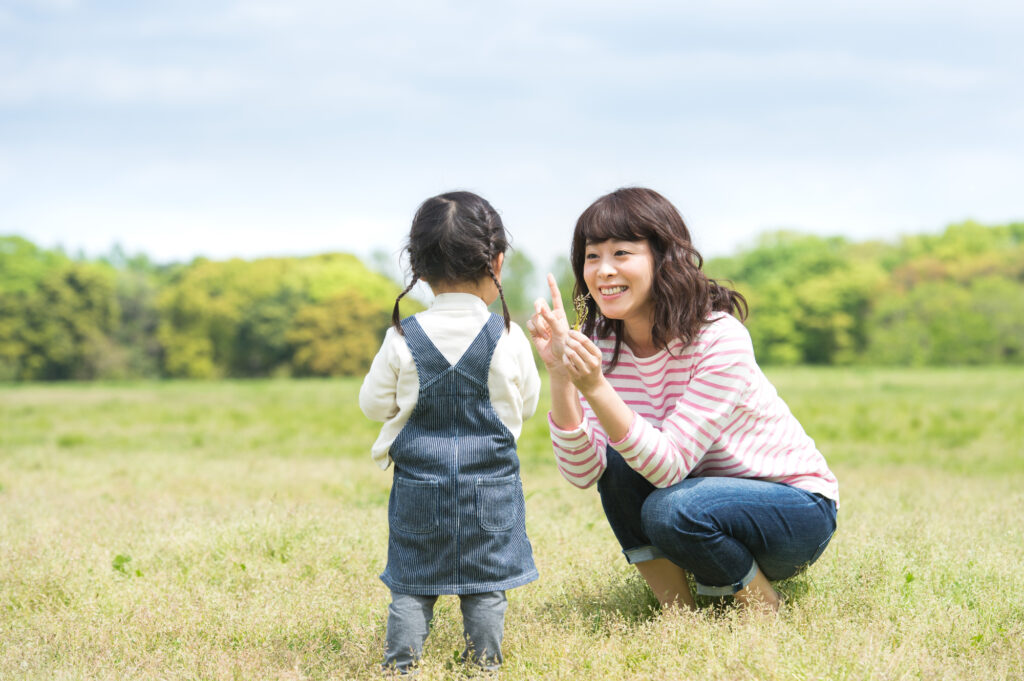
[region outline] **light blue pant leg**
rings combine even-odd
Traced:
[[[487,670],[498,670],[503,661],[501,646],[503,638],[504,617],[507,606],[507,599],[504,591],[461,595],[460,600],[466,644],[462,660],[469,660]]]
[[[383,664],[384,668],[392,667],[404,673],[421,658],[423,645],[429,633],[430,625],[437,596],[427,596],[392,593],[392,601],[388,609],[387,637],[385,657]]]

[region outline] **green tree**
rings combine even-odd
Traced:
[[[357,324],[372,324],[369,339],[383,334],[399,286],[384,276],[368,269],[356,257],[345,254],[326,254],[304,258],[269,258],[250,261],[235,260],[223,262],[198,260],[180,272],[159,296],[160,321],[158,335],[163,350],[164,370],[168,375],[186,377],[255,376],[293,372],[303,375],[329,375],[361,365],[366,352],[374,353],[377,348],[335,338],[340,329],[353,338],[362,337],[355,329]],[[359,301],[350,313],[345,307],[345,300]],[[352,360],[337,353],[355,353]],[[321,332],[329,334],[320,340],[314,336]],[[335,320],[327,319],[328,314],[338,316]]]
[[[797,321],[800,315],[798,301],[793,287],[778,280],[767,283],[756,289],[743,285],[736,286],[745,297],[751,312],[747,324],[758,360],[766,364],[792,365],[800,363],[803,359],[804,334],[797,328]]]
[[[235,351],[232,355],[231,374],[241,376],[258,376],[279,373],[288,366],[291,359],[292,350],[287,337],[295,316],[300,309],[303,301],[299,293],[290,289],[282,288],[274,294],[255,299],[243,308],[236,331]]]
[[[27,357],[30,349],[27,343],[25,326],[30,307],[34,304],[32,300],[42,281],[51,271],[68,263],[68,259],[58,252],[41,249],[26,239],[16,236],[0,236],[0,381],[25,379],[30,373],[26,366]],[[40,363],[37,358],[32,364]]]
[[[40,282],[53,270],[70,262],[68,258],[59,252],[42,249],[24,238],[16,236],[0,236],[0,293],[19,293],[27,295],[35,292]]]
[[[1024,285],[998,276],[976,279],[967,285],[948,280],[924,282],[901,296],[893,296],[880,301],[872,320],[873,327],[869,355],[876,363],[919,366],[926,365],[1024,363]]]
[[[125,269],[118,270],[116,277],[116,295],[120,312],[120,322],[112,339],[115,344],[111,354],[115,359],[109,362],[103,374],[108,378],[159,377],[161,370],[161,348],[157,338],[159,315],[157,308],[157,298],[160,282],[157,276],[140,263],[130,264],[126,262]]]
[[[777,232],[763,236],[755,247],[733,258],[720,258],[709,261],[706,270],[726,286],[730,280],[748,299],[750,314],[747,322],[757,355],[766,363],[792,364],[801,363],[825,364],[854,362],[861,357],[868,342],[867,318],[875,295],[885,285],[886,273],[874,260],[856,257],[857,249],[841,238],[824,238],[787,232]]]
[[[162,291],[158,299],[160,318],[157,335],[163,351],[165,373],[170,376],[188,378],[212,378],[226,375],[232,359],[236,329],[243,305],[251,295],[238,280],[237,274],[245,262],[237,260],[220,263],[198,258],[174,281]]]
[[[16,337],[20,352],[18,378],[29,380],[90,379],[103,377],[106,358],[111,347],[110,336],[116,332],[119,320],[119,309],[115,292],[114,273],[109,267],[87,263],[68,263],[47,273],[39,283],[37,290],[15,302],[14,306],[20,316]]]
[[[378,299],[375,303],[360,293],[351,291],[331,299],[302,307],[295,316],[294,325],[286,336],[294,348],[293,364],[294,374],[302,376],[341,376],[362,374],[367,371],[379,347],[390,318],[391,308]]]

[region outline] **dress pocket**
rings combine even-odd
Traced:
[[[515,475],[496,478],[481,478],[476,481],[476,506],[478,522],[483,530],[494,532],[507,531],[513,528],[520,513],[518,477]]]
[[[396,530],[408,533],[429,533],[438,529],[439,485],[438,481],[408,479],[396,477],[394,481],[393,499],[389,511],[389,521]]]

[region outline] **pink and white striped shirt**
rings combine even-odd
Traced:
[[[558,469],[569,482],[584,489],[598,481],[606,466],[606,447],[611,445],[631,467],[659,488],[669,487],[689,476],[716,476],[753,478],[788,484],[838,501],[838,483],[820,452],[755,362],[750,335],[741,322],[725,312],[714,313],[689,348],[677,340],[652,357],[637,358],[623,342],[618,365],[609,372],[615,337],[595,341],[603,353],[605,377],[634,413],[633,423],[622,441],[609,443],[608,437],[586,400],[580,396],[584,419],[578,427],[565,431],[556,426],[549,413],[549,423]]]

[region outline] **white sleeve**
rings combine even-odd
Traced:
[[[514,322],[511,326],[510,337],[514,344],[516,358],[520,373],[518,377],[518,386],[523,400],[522,415],[523,421],[529,418],[535,413],[539,401],[541,386],[541,381],[534,358],[531,344],[520,327]]]
[[[383,344],[375,357],[359,391],[359,405],[365,416],[373,421],[384,422],[394,417],[399,411],[397,400],[397,389],[399,369],[399,359],[395,349],[395,328],[388,328]]]

